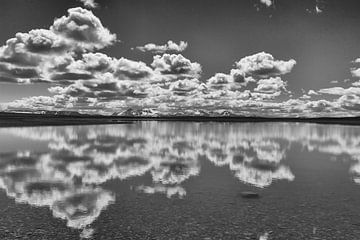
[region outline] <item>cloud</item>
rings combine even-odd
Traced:
[[[43,55],[37,53],[47,50],[49,51],[52,50],[52,46],[60,46],[57,44],[54,45],[51,41],[57,41],[54,39],[47,41],[43,39],[43,32],[51,32],[46,30],[40,31],[39,30],[35,31],[33,29],[29,34],[23,33],[17,33],[15,38],[12,38],[6,41],[6,45],[0,47],[0,62],[12,64],[20,66],[30,66],[34,67],[38,65],[42,61]],[[38,39],[34,45],[35,41],[31,40],[33,38]],[[48,35],[55,36],[51,33]],[[32,52],[33,49],[36,52]],[[63,42],[63,43],[65,47],[65,43]],[[38,51],[41,49],[43,51]]]
[[[315,10],[317,14],[321,14],[323,11],[318,5],[316,5]]]
[[[94,1],[96,0],[77,0],[83,3],[85,7],[92,8],[97,8],[98,6],[98,4]]]
[[[65,81],[66,85],[69,82],[65,80],[81,80],[92,79],[96,81],[103,79],[113,78],[114,81],[127,80],[140,80],[146,78],[150,79],[154,71],[143,62],[129,60],[124,58],[116,59],[101,53],[84,53],[80,59],[76,60],[72,57],[67,56],[64,58],[55,58],[52,63],[49,64],[48,75],[50,79],[58,82]]]
[[[0,63],[0,69],[1,77],[6,78],[7,78],[9,82],[12,82],[17,83],[15,82],[23,83],[27,83],[31,81],[30,79],[39,78],[40,78],[40,76],[38,68],[34,67],[28,67],[18,66],[6,63]],[[2,81],[7,81],[6,79]]]
[[[275,96],[280,94],[282,90],[286,91],[286,83],[279,77],[290,72],[296,63],[296,60],[283,61],[279,60],[275,60],[271,54],[261,52],[254,55],[245,57],[235,63],[235,68],[230,70],[230,74],[220,73],[216,74],[207,80],[208,89],[238,91],[242,89],[252,82],[257,82],[257,87],[253,90],[258,93],[249,92],[248,96],[256,96],[256,98],[272,98]],[[274,96],[264,95],[265,94],[274,94]]]
[[[177,95],[186,95],[194,91],[198,90],[200,91],[206,87],[197,79],[182,79],[184,80],[179,80],[175,82],[171,83],[169,89]]]
[[[137,46],[136,49],[143,52],[150,52],[158,54],[160,54],[168,52],[183,52],[188,47],[188,43],[183,41],[180,41],[179,44],[176,43],[170,40],[165,44],[163,45],[157,45],[153,43],[149,43],[143,46]]]
[[[254,90],[254,91],[264,93],[276,93],[282,91],[288,91],[286,90],[286,86],[287,84],[279,77],[275,77],[277,78],[262,79],[257,82],[257,86]]]
[[[26,110],[30,109],[37,110],[51,110],[59,108],[60,109],[70,108],[73,107],[72,101],[74,101],[74,99],[68,96],[60,95],[57,95],[53,96],[34,96],[26,98],[24,98],[5,104],[6,108],[10,110],[14,109],[19,110]]]
[[[130,60],[124,58],[120,58],[117,62],[115,67],[114,76],[122,80],[137,80],[141,79],[148,78],[153,74],[153,70],[144,63]]]
[[[267,5],[265,6],[269,7],[273,4],[273,0],[260,0],[261,3]]]
[[[291,93],[286,89],[287,83],[279,76],[289,73],[295,65],[295,60],[284,61],[276,60],[269,54],[262,52],[251,56],[245,57],[235,63],[235,68],[231,69],[229,74],[221,73],[217,73],[206,81],[206,88],[203,92],[203,99],[209,99],[216,107],[223,108],[240,109],[244,110],[243,115],[246,110],[252,111],[255,105],[259,107],[270,106],[267,102],[271,101],[285,93]],[[278,109],[280,108],[273,103],[272,107]]]
[[[155,71],[157,71],[165,75],[181,75],[186,77],[195,78],[199,77],[202,71],[201,65],[199,63],[193,62],[192,62],[184,57],[180,54],[165,54],[161,56],[159,55],[154,56],[153,62],[151,64]]]
[[[352,76],[355,77],[360,78],[360,68],[352,68],[351,71]]]
[[[215,75],[208,79],[207,84],[211,87],[217,89],[227,88],[229,85],[229,84],[234,82],[234,80],[230,75],[222,73],[216,73]]]
[[[254,79],[250,78],[245,78],[244,74],[241,70],[237,69],[231,69],[229,74],[219,73],[217,73],[213,76],[207,80],[207,84],[210,88],[219,89],[229,88],[235,89],[239,89],[245,86],[250,82],[254,81]]]
[[[110,32],[91,11],[81,8],[70,8],[67,15],[56,19],[49,29],[35,29],[25,33],[17,33],[14,38],[9,39],[4,46],[0,47],[0,82],[28,84],[33,83],[48,83],[51,96],[35,96],[21,99],[1,105],[1,109],[16,110],[72,110],[87,113],[111,114],[115,112],[122,112],[128,108],[137,110],[145,109],[163,114],[208,115],[218,115],[225,111],[246,116],[312,116],[318,116],[322,113],[327,114],[340,114],[349,109],[348,105],[356,100],[336,98],[328,101],[313,100],[312,97],[325,93],[337,96],[360,95],[357,81],[348,89],[339,87],[323,89],[316,91],[312,90],[298,99],[292,99],[291,92],[287,90],[287,82],[281,78],[292,71],[296,64],[295,59],[279,60],[269,53],[261,52],[241,58],[227,73],[217,73],[207,79],[202,79],[202,66],[178,53],[170,53],[165,52],[180,52],[186,49],[187,43],[182,41],[178,44],[170,40],[165,45],[148,44],[137,48],[141,51],[149,51],[160,54],[153,56],[153,61],[149,64],[140,61],[111,57],[98,51],[115,43],[116,35]],[[329,110],[337,110],[336,113]]]
[[[309,90],[308,93],[308,95],[319,95],[319,93],[313,90]]]
[[[80,8],[72,8],[68,10],[68,16],[64,16],[55,20],[52,26],[48,29],[36,29],[32,30],[27,33],[17,33],[15,37],[8,40],[4,46],[0,47],[0,80],[7,82],[29,83],[34,82],[49,82],[53,80],[69,80],[86,79],[91,76],[84,76],[88,73],[80,72],[67,72],[66,69],[73,61],[73,56],[77,54],[103,48],[112,45],[116,40],[116,35],[110,33],[108,29],[104,28],[100,21],[91,11]]]
[[[158,56],[159,61],[164,60],[165,67],[156,64],[154,69],[142,62],[138,62],[122,58],[118,59],[109,57],[101,53],[84,53],[80,59],[76,60],[72,57],[67,56],[53,59],[49,64],[50,66],[47,71],[47,78],[51,81],[58,84],[49,87],[50,93],[55,94],[54,96],[32,97],[22,99],[6,104],[9,109],[24,109],[28,107],[34,110],[43,108],[49,110],[60,110],[66,107],[77,111],[82,110],[88,111],[93,110],[109,112],[110,111],[122,111],[116,108],[123,108],[127,105],[157,106],[160,103],[166,104],[175,101],[183,101],[185,97],[190,95],[199,94],[207,87],[196,78],[187,78],[197,76],[201,73],[201,67],[198,63],[194,63],[180,55]],[[157,62],[155,56],[153,61]]]
[[[345,88],[341,87],[331,87],[333,88],[329,88],[321,89],[317,92],[321,93],[333,95],[360,95],[360,88],[354,87]]]
[[[311,110],[313,112],[321,112],[332,111],[334,109],[335,105],[335,103],[325,100],[320,100],[316,101],[311,101],[307,103],[306,103],[305,107],[307,110]]]
[[[343,95],[345,96],[341,96],[338,101],[343,108],[345,109],[357,111],[360,111],[360,99],[359,95]]]
[[[72,8],[68,10],[68,16],[64,16],[55,20],[53,24],[50,28],[50,30],[59,35],[63,36],[71,42],[69,43],[79,46],[80,50],[90,50],[101,49],[108,46],[112,45],[116,40],[116,35],[111,33],[108,29],[103,26],[101,22],[91,11],[79,7],[77,8]]]
[[[242,58],[241,60],[235,63],[237,68],[242,72],[243,72],[245,76],[250,76],[254,78],[267,78],[279,76],[286,74],[291,72],[297,61],[291,59],[287,61],[277,60],[276,61],[272,55],[264,52],[261,52],[256,54]]]
[[[323,13],[323,9],[324,5],[323,0],[316,0],[315,11],[316,14],[320,14]]]

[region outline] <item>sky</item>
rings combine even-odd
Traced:
[[[167,0],[2,0],[0,10],[0,109],[7,111],[67,110],[95,114],[110,114],[124,111],[129,108],[146,109],[165,114],[219,114],[225,111],[240,115],[253,116],[358,116],[360,109],[360,51],[359,47],[360,33],[358,29],[360,2],[356,0],[187,0],[179,1]]]

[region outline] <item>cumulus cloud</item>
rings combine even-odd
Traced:
[[[321,93],[335,95],[360,95],[360,88],[354,87],[347,88],[339,87],[334,87],[330,88],[320,89],[319,92]]]
[[[152,52],[158,54],[168,52],[183,52],[188,47],[188,43],[184,41],[180,41],[179,44],[176,43],[170,40],[165,44],[163,45],[157,45],[153,43],[149,43],[143,46],[139,46],[135,48],[138,50],[144,52]]]
[[[324,4],[323,0],[316,0],[315,11],[316,14],[320,14],[323,13]]]
[[[263,52],[261,52],[256,54],[242,58],[241,60],[235,63],[237,68],[246,76],[250,76],[256,78],[266,78],[280,76],[291,72],[291,71],[296,64],[296,62],[293,58],[287,61],[277,60],[270,54]]]
[[[66,68],[73,60],[75,53],[81,53],[103,48],[112,45],[116,40],[116,35],[109,32],[101,23],[101,22],[91,11],[80,8],[72,8],[68,10],[68,15],[55,20],[52,26],[48,29],[38,29],[32,30],[27,33],[17,33],[15,37],[8,40],[4,46],[0,47],[0,80],[7,82],[29,83],[32,82],[47,82],[64,78],[64,80],[74,80],[91,77],[80,73],[70,73],[66,72],[62,73],[58,73],[53,70],[66,70]],[[54,80],[48,73],[53,73]]]
[[[17,66],[12,64],[6,63],[0,63],[0,73],[1,73],[0,77],[0,81],[7,82],[30,83],[31,79],[41,78],[40,77],[39,69],[35,67],[29,67]]]
[[[267,6],[268,7],[269,7],[273,4],[273,0],[260,0],[260,4],[261,3]]]
[[[50,110],[57,107],[63,108],[66,106],[71,107],[71,103],[69,102],[69,98],[66,97],[62,95],[56,95],[54,96],[35,96],[21,99],[13,101],[13,102],[6,104],[8,109],[19,109],[23,110],[30,109],[46,109]]]
[[[319,95],[319,93],[313,90],[309,90],[308,93],[308,95]]]
[[[343,108],[345,109],[357,111],[360,111],[360,99],[359,95],[343,95],[345,96],[341,96],[338,101]]]
[[[116,35],[111,33],[108,29],[103,26],[101,22],[91,11],[79,7],[77,8],[73,8],[68,10],[68,16],[64,16],[55,20],[53,24],[50,28],[51,31],[64,37],[69,40],[71,44],[77,45],[83,50],[88,50],[101,49],[108,46],[113,44],[116,40]]]
[[[257,82],[257,87],[253,90],[257,92],[268,93],[276,93],[282,91],[282,90],[287,91],[286,89],[286,85],[288,85],[279,77],[275,77],[277,78],[262,79]]]
[[[245,78],[244,73],[238,69],[231,69],[230,73],[229,74],[221,73],[217,73],[213,76],[207,80],[207,84],[208,84],[210,88],[219,89],[230,88],[234,89],[238,89],[242,87],[247,85],[250,81],[251,82],[255,80],[251,78]]]
[[[168,51],[177,52],[184,51],[188,44],[182,41],[178,44],[170,41],[163,45],[147,44],[138,50],[151,51],[164,54],[154,56],[151,64],[122,58],[115,58],[95,51],[111,45],[116,41],[116,35],[111,33],[91,11],[80,8],[73,8],[68,10],[68,15],[56,19],[50,29],[39,29],[33,30],[28,33],[20,33],[14,38],[7,41],[6,45],[0,48],[0,80],[4,82],[30,83],[39,82],[46,82],[51,84],[49,90],[54,96],[38,96],[23,98],[1,106],[10,109],[56,110],[70,109],[78,111],[110,113],[116,111],[123,111],[125,107],[160,108],[165,112],[176,113],[180,108],[183,114],[206,114],[205,109],[227,108],[232,106],[237,108],[259,106],[266,108],[278,108],[267,104],[266,100],[272,100],[286,90],[286,82],[282,81],[280,76],[290,72],[295,64],[295,60],[284,61],[275,59],[271,54],[262,52],[242,59],[235,64],[235,68],[231,69],[228,74],[218,73],[209,79],[204,81],[200,79],[202,71],[201,65],[186,58],[183,55],[164,53]],[[256,85],[253,90],[244,90],[254,81]]]
[[[360,68],[352,68],[351,71],[352,76],[355,77],[360,78]]]
[[[233,80],[230,76],[230,75],[222,73],[218,73],[216,74],[208,80],[208,83],[214,85],[223,84],[227,84],[233,82]]]
[[[286,88],[286,83],[281,80],[280,76],[290,72],[296,63],[296,60],[283,61],[279,60],[275,60],[271,54],[261,52],[253,55],[245,57],[235,63],[236,68],[230,70],[230,74],[218,73],[206,81],[211,88],[219,89],[230,88],[228,89],[238,90],[244,86],[247,86],[251,82],[259,81],[255,91],[265,93],[273,93]]]
[[[171,83],[169,89],[175,93],[173,94],[182,95],[186,95],[194,91],[198,90],[202,91],[201,90],[205,88],[205,86],[197,79],[182,79],[184,80],[179,80],[175,82]]]
[[[21,99],[1,105],[1,109],[66,110],[74,110],[83,112],[111,114],[115,112],[122,112],[128,108],[157,110],[161,114],[205,115],[220,114],[225,111],[248,116],[298,116],[302,114],[316,116],[322,112],[329,114],[335,109],[343,111],[349,109],[350,104],[354,105],[355,99],[340,98],[327,101],[316,101],[311,98],[326,93],[336,96],[360,95],[358,83],[354,82],[350,88],[335,87],[316,91],[312,90],[298,99],[283,99],[284,96],[288,97],[291,92],[287,90],[287,81],[282,79],[284,75],[290,73],[296,64],[295,59],[279,60],[269,53],[261,52],[241,58],[227,73],[217,73],[207,79],[201,79],[202,66],[178,53],[170,53],[165,52],[180,52],[186,49],[187,43],[182,41],[178,44],[170,40],[165,45],[148,44],[137,48],[141,51],[149,51],[157,53],[150,64],[121,57],[117,58],[96,51],[116,43],[116,35],[110,32],[91,11],[81,8],[68,9],[68,15],[55,19],[49,29],[35,29],[25,33],[17,33],[14,38],[9,39],[4,46],[0,47],[0,81],[8,83],[32,83],[45,82],[49,84],[48,90],[53,96],[35,96]],[[353,76],[357,74],[354,67]]]
[[[315,10],[317,14],[320,14],[324,11],[318,6],[320,5],[316,5]]]
[[[101,53],[85,53],[79,60],[75,60],[71,57],[67,56],[64,58],[55,58],[50,62],[48,72],[48,78],[57,82],[64,81],[67,83],[69,82],[65,80],[83,80],[92,79],[95,81],[111,78],[115,81],[126,80],[138,80],[146,78],[150,79],[153,73],[152,69],[142,62],[129,60],[124,58],[116,59]]]
[[[336,103],[325,100],[319,100],[317,101],[311,101],[306,103],[305,108],[314,112],[321,112],[332,111],[334,108],[336,104]]]
[[[231,69],[229,74],[222,73],[218,73],[211,77],[206,81],[207,91],[208,95],[203,97],[215,101],[220,101],[216,104],[223,104],[219,102],[222,101],[243,108],[252,108],[253,104],[263,107],[267,105],[266,101],[274,99],[284,93],[291,93],[286,89],[287,83],[281,79],[281,76],[290,72],[296,63],[295,60],[284,61],[280,60],[275,60],[271,54],[261,52],[254,55],[243,58],[235,63],[235,68]],[[249,89],[253,84],[257,85],[253,89]]]
[[[162,55],[158,55],[154,56],[153,63],[152,61],[151,65],[154,69],[154,70],[166,75],[175,75],[173,74],[181,75],[189,77],[193,77],[195,78],[199,77],[202,71],[201,65],[200,64],[196,62],[192,62],[188,59],[187,59],[180,54],[166,54]]]
[[[83,3],[85,7],[92,8],[97,8],[98,6],[98,4],[94,1],[96,0],[77,0]]]

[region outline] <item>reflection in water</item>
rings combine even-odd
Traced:
[[[268,240],[269,236],[269,234],[268,233],[264,233],[264,234],[260,236],[259,240]]]
[[[149,194],[160,193],[166,194],[167,197],[170,198],[174,196],[179,196],[177,197],[182,198],[186,195],[186,191],[183,187],[179,186],[163,186],[163,185],[147,186],[141,185],[136,188],[136,191],[145,193]]]
[[[0,186],[8,195],[17,201],[37,206],[48,206],[57,218],[65,219],[69,227],[83,230],[82,237],[90,237],[93,231],[89,226],[109,204],[115,201],[115,194],[102,188],[101,184],[113,179],[125,179],[150,173],[153,182],[151,186],[142,185],[134,187],[135,191],[147,194],[161,193],[170,198],[176,196],[183,199],[186,195],[186,191],[182,185],[186,180],[200,174],[200,159],[207,159],[216,166],[229,168],[235,177],[245,183],[258,187],[269,187],[274,180],[282,180],[293,181],[295,177],[285,162],[286,154],[292,143],[296,143],[311,151],[317,151],[333,155],[349,155],[355,162],[350,170],[355,182],[360,183],[360,129],[355,127],[281,123],[241,123],[237,124],[219,123],[173,123],[144,122],[129,125],[14,128],[0,129],[0,134],[9,134],[31,140],[44,141],[48,143],[48,149],[44,151],[32,151],[4,152],[0,153]]]

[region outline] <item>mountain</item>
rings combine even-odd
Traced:
[[[41,114],[49,115],[64,116],[82,116],[85,114],[78,113],[80,112],[72,111],[41,111]]]
[[[28,111],[24,110],[20,110],[18,111],[6,111],[9,113],[26,114],[44,115],[49,116],[86,116],[89,114],[83,114],[76,111],[58,111],[40,110],[34,110]]]
[[[209,116],[211,115],[207,112],[203,110],[197,110],[193,112],[192,115],[195,116]]]
[[[130,108],[122,112],[116,112],[111,115],[114,116],[121,116],[138,117],[155,117],[159,116],[159,112],[152,109],[134,109]]]
[[[229,111],[226,110],[222,112],[221,111],[220,116],[235,116],[237,115]]]

